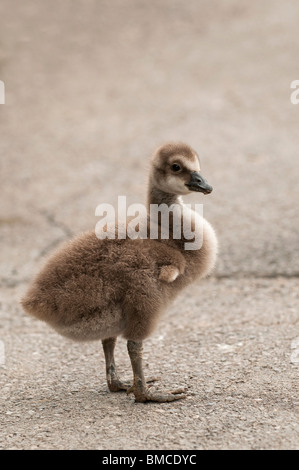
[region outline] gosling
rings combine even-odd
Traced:
[[[152,204],[166,204],[167,208],[176,207],[181,209],[179,224],[183,228],[183,214],[189,214],[191,233],[200,230],[203,236],[200,249],[186,249],[186,243],[190,241],[190,233],[187,240],[182,229],[179,237],[174,227],[172,211],[167,223],[168,239],[163,238],[164,222],[160,216],[156,222],[157,239],[141,238],[110,239],[107,225],[107,238],[99,239],[94,232],[86,233],[68,242],[49,258],[45,266],[33,281],[21,303],[26,312],[47,323],[62,335],[77,341],[102,340],[106,364],[106,375],[108,387],[111,392],[123,390],[133,393],[137,402],[155,401],[168,402],[187,397],[183,388],[167,392],[153,390],[145,380],[142,364],[143,341],[152,333],[161,314],[187,285],[208,275],[214,267],[217,254],[217,238],[211,225],[196,212],[185,206],[181,196],[194,191],[208,194],[213,190],[200,173],[199,155],[189,146],[182,142],[166,144],[157,149],[150,160],[147,200],[148,214],[144,222],[149,236],[151,223],[150,208]],[[125,338],[133,372],[133,384],[122,381],[118,377],[114,357],[116,338],[120,335]]]

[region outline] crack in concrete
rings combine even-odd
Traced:
[[[263,280],[264,279],[278,279],[278,278],[291,280],[294,279],[298,279],[299,273],[289,274],[284,274],[280,273],[276,274],[275,273],[267,275],[256,275],[252,274],[246,275],[233,276],[227,275],[221,275],[211,276],[210,279],[213,280],[230,279],[238,281],[238,280],[251,279]],[[27,278],[16,279],[9,277],[3,278],[0,279],[0,287],[13,288],[19,285],[29,283],[31,279]],[[47,252],[61,241],[63,241],[63,238],[57,240],[53,243],[44,249],[38,256],[38,258],[47,253]]]
[[[5,288],[13,288],[18,286],[22,284],[29,283],[30,281],[31,280],[27,278],[19,279],[8,278],[10,277],[6,278],[1,278],[0,281],[0,286]]]
[[[43,216],[44,216],[47,221],[52,227],[61,229],[67,238],[73,236],[73,234],[71,230],[63,223],[55,219],[54,215],[49,212],[45,210],[39,210],[39,213]]]
[[[221,274],[221,273],[211,276],[211,278],[218,279],[237,279],[235,280],[242,279],[276,279],[280,278],[289,279],[295,279],[299,278],[299,272],[289,273],[284,273],[280,272],[274,273],[264,273],[262,274],[251,272],[248,273],[244,272],[243,273],[225,274]]]
[[[39,213],[44,217],[51,227],[60,229],[63,233],[63,235],[59,237],[54,240],[48,245],[42,249],[40,251],[36,259],[38,259],[44,256],[50,252],[53,249],[61,242],[74,236],[73,235],[73,234],[69,227],[67,226],[63,223],[55,219],[54,215],[49,212],[45,210],[39,210]]]
[[[66,239],[65,235],[54,240],[48,245],[41,250],[40,251],[37,256],[36,259],[38,259],[46,255],[60,243],[66,240]]]

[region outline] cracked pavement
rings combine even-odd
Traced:
[[[0,8],[0,79],[5,82],[6,104],[0,106],[1,207],[0,212],[1,266],[0,345],[5,346],[0,355],[0,449],[298,449],[298,360],[299,196],[298,133],[299,105],[290,104],[290,82],[298,78],[298,3],[292,0],[287,5],[277,0],[240,5],[240,1],[141,1],[63,1],[25,2],[2,0]],[[70,237],[96,226],[95,207],[102,202],[116,204],[118,195],[127,195],[128,203],[144,201],[148,155],[162,142],[179,139],[191,144],[201,156],[202,172],[215,189],[209,197],[191,195],[186,202],[204,203],[204,215],[216,229],[221,247],[216,270],[210,278],[187,288],[163,317],[153,335],[145,343],[145,374],[161,376],[160,388],[188,386],[188,399],[169,404],[136,404],[131,396],[107,392],[103,352],[99,343],[77,344],[60,337],[45,325],[23,314],[18,300],[49,254]],[[119,339],[115,357],[122,376],[131,377],[125,342]]]

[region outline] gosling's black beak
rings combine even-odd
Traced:
[[[194,191],[201,192],[205,194],[207,194],[211,193],[213,189],[199,172],[191,172],[190,175],[190,182],[186,184],[190,191]]]

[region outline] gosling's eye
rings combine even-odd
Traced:
[[[174,172],[176,172],[180,171],[181,168],[180,165],[179,165],[175,163],[175,165],[174,163],[171,167]]]

